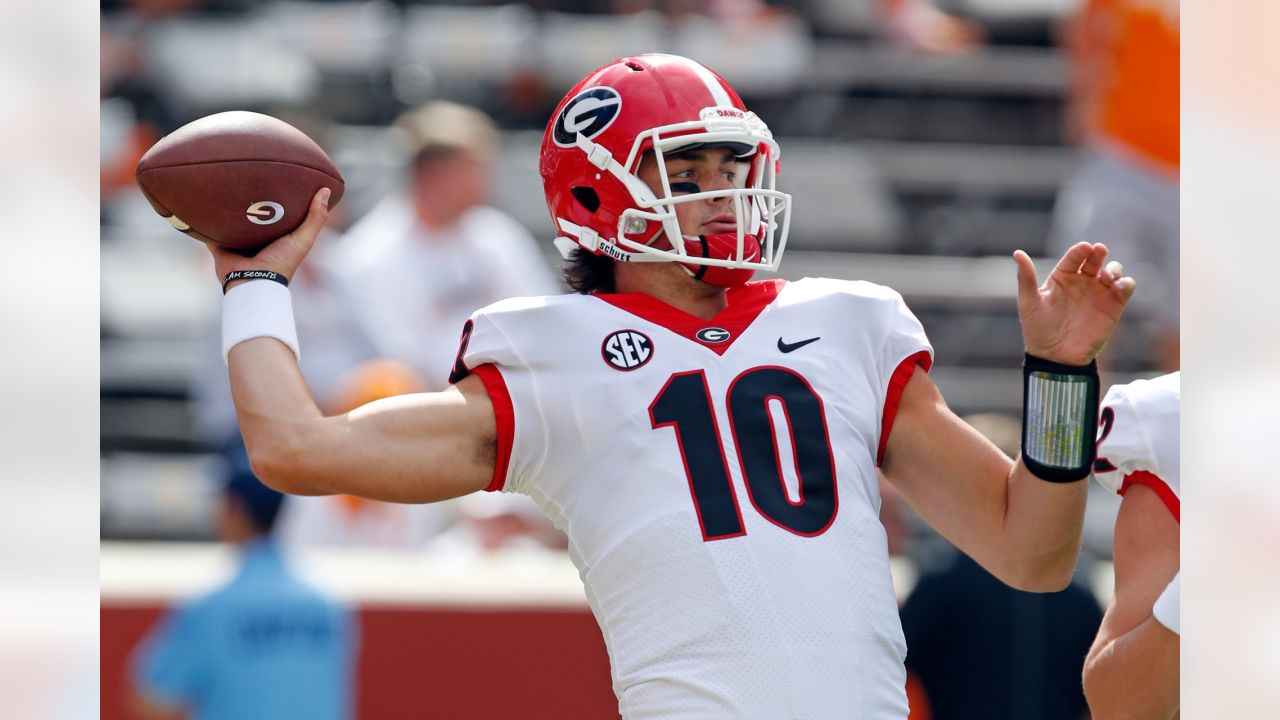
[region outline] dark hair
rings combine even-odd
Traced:
[[[616,292],[614,278],[614,261],[607,256],[593,254],[579,247],[571,252],[563,267],[563,278],[567,286],[573,291],[582,294],[601,293],[611,293]]]
[[[256,529],[265,535],[272,531],[284,498],[282,494],[266,486],[247,468],[236,468],[231,473],[224,486],[225,494],[238,500]]]
[[[251,468],[248,456],[240,439],[236,438],[218,450],[226,466],[223,482],[222,491],[225,496],[235,498],[243,508],[255,527],[263,534],[269,534],[273,528],[284,498],[282,494],[266,486],[256,477]]]

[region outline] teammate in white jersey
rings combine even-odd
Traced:
[[[876,465],[926,520],[1003,581],[1025,590],[1052,591],[1067,585],[1077,558],[1097,416],[1096,356],[1135,288],[1102,245],[1082,243],[1069,250],[1041,287],[1026,253],[1017,252],[1018,304],[1026,342],[1024,452],[1015,463],[950,412],[927,374],[933,355],[923,329],[895,291],[866,283],[825,280],[747,282],[755,270],[776,269],[786,242],[791,198],[775,188],[780,149],[765,125],[718,75],[685,57],[645,55],[618,60],[588,75],[562,99],[544,134],[540,172],[575,295],[506,300],[479,311],[468,321],[449,390],[378,401],[340,417],[323,417],[297,373],[287,289],[273,281],[235,284],[225,296],[223,338],[243,434],[257,474],[274,487],[296,494],[346,493],[396,502],[428,502],[484,489],[528,493],[565,532],[610,654],[615,689],[623,718],[905,718],[904,652],[878,507]],[[327,213],[321,190],[304,225],[249,259],[214,249],[218,272],[267,268],[288,277],[303,259]]]
[[[1179,711],[1180,607],[1180,493],[1179,460],[1180,372],[1110,388],[1101,411],[1095,477],[1106,488],[1123,496],[1114,539],[1115,594],[1085,664],[1084,688],[1093,716],[1102,720],[1115,717],[1169,718]]]

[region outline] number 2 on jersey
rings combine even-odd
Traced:
[[[749,498],[754,508],[767,520],[795,534],[812,537],[824,533],[834,520],[838,505],[833,458],[821,399],[802,376],[782,367],[756,367],[743,372],[730,383],[726,401],[731,430]],[[705,372],[699,370],[673,374],[651,403],[649,411],[653,428],[673,427],[705,541],[724,539],[746,534],[736,498]],[[787,496],[775,423],[769,408],[770,400],[777,401],[786,420],[786,435],[790,441],[798,481],[798,501]]]

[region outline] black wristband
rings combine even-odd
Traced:
[[[1023,380],[1022,460],[1032,474],[1046,481],[1064,483],[1085,479],[1091,473],[1096,454],[1096,438],[1099,401],[1099,381],[1096,360],[1084,366],[1065,365],[1028,354],[1024,356]]]
[[[227,292],[227,287],[230,282],[241,279],[264,279],[277,282],[287,287],[289,283],[289,279],[277,272],[266,270],[238,270],[227,273],[222,282],[222,287],[224,294]]]

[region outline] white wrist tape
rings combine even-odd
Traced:
[[[283,343],[291,349],[297,359],[300,354],[289,289],[282,284],[265,280],[251,280],[230,288],[223,297],[222,328],[222,352],[225,363],[231,348],[240,343],[258,337],[272,337]]]
[[[1180,571],[1167,586],[1154,604],[1152,612],[1157,621],[1176,634],[1180,634]]]

